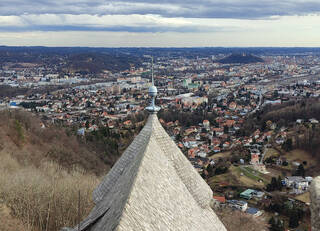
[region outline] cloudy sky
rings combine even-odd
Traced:
[[[320,47],[320,0],[164,0],[160,1],[150,0],[17,0],[0,0],[0,45],[33,45],[58,46],[129,47],[134,46],[157,47],[223,46],[305,46],[309,47],[316,46]]]

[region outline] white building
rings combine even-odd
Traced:
[[[288,176],[290,177],[285,177],[284,181],[286,186],[286,187],[298,189],[305,190],[307,190],[312,181],[312,177],[306,177],[304,178],[300,176]]]
[[[243,211],[243,212],[247,210],[248,206],[248,203],[244,201],[234,200],[228,200],[227,202],[229,207],[237,209]]]

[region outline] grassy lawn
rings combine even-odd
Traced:
[[[319,175],[320,171],[317,167],[319,163],[319,160],[306,151],[298,149],[296,149],[289,152],[284,152],[283,156],[282,154],[281,156],[286,158],[289,163],[287,166],[278,166],[280,167],[285,171],[292,171],[297,168],[295,167],[297,166],[292,165],[293,162],[303,163],[304,160],[308,163],[303,167],[307,170],[309,170],[309,174],[312,175]],[[272,148],[269,148],[265,156],[265,159],[272,156],[280,156],[280,153],[276,150]]]
[[[264,160],[269,157],[274,156],[279,156],[280,154],[278,151],[272,148],[269,148],[267,151],[267,152],[264,157]]]
[[[285,155],[282,155],[289,161],[297,161],[301,163],[304,161],[307,161],[307,166],[311,165],[318,162],[316,158],[314,157],[309,153],[303,150],[297,149],[296,149],[289,152],[285,152]],[[264,158],[265,159],[272,156],[280,156],[280,153],[276,150],[272,148],[269,148]]]
[[[279,175],[283,177],[287,175],[282,173],[285,171],[281,169],[276,169],[269,167],[267,167],[267,171],[270,173],[268,175],[272,177],[278,177]]]
[[[229,157],[231,155],[231,151],[225,151],[227,152],[223,152],[215,154],[209,157],[209,159],[216,160],[220,158]]]
[[[248,187],[248,188],[252,187],[261,188],[261,189],[265,187],[265,184],[270,183],[270,177],[254,170],[248,167],[239,167],[231,166],[228,171],[228,172],[224,174],[218,175],[212,177],[208,180],[208,184],[211,186],[218,185],[222,182],[226,182],[230,185]],[[263,180],[260,183],[259,180]],[[240,174],[243,173],[242,175]]]
[[[285,156],[289,161],[296,161],[302,163],[303,161],[307,161],[307,167],[311,167],[312,165],[316,165],[318,162],[316,158],[314,157],[309,153],[305,151],[297,149],[291,151],[286,153]]]
[[[235,167],[233,166],[231,166],[228,172],[224,174],[216,175],[212,177],[208,180],[208,184],[211,185],[216,185],[222,182],[225,182],[229,184],[230,185],[240,185],[239,179],[233,174],[231,173],[233,172]]]
[[[320,174],[319,164],[319,160],[313,156],[309,153],[305,151],[297,149],[291,151],[286,153],[285,156],[289,162],[289,163],[295,161],[300,163],[304,163],[302,162],[305,161],[308,163],[303,167],[308,171],[307,174],[308,175],[315,176]],[[289,164],[288,168],[289,167],[291,169],[295,169],[296,167]]]
[[[270,180],[268,176],[259,172],[260,171],[257,171],[247,166],[246,167],[242,167],[241,169],[244,175],[253,180],[258,181],[260,180],[264,182],[265,184],[270,183]]]

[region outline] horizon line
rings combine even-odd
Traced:
[[[177,48],[181,49],[198,48],[221,48],[225,49],[240,48],[294,48],[315,49],[320,49],[320,46],[268,46],[180,46],[182,47],[176,46],[125,46],[57,46],[37,45],[1,45],[0,43],[0,48],[8,47],[29,48],[108,48],[116,49],[127,48],[141,48],[148,49],[152,48],[163,49],[173,49]]]

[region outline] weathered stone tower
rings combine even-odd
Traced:
[[[311,195],[311,208],[310,206],[311,212],[311,217],[312,231],[320,231],[320,177],[316,177],[318,178],[313,179],[310,191]]]
[[[165,131],[158,120],[156,113],[160,110],[155,104],[155,98],[157,94],[157,88],[153,85],[148,89],[153,101],[147,109],[150,114],[147,122],[143,129],[123,154],[93,193],[93,199],[96,205],[89,215],[80,225],[81,231],[176,231],[227,231],[210,206],[213,194],[210,188]],[[65,231],[78,231],[78,226],[73,229],[65,227]]]

